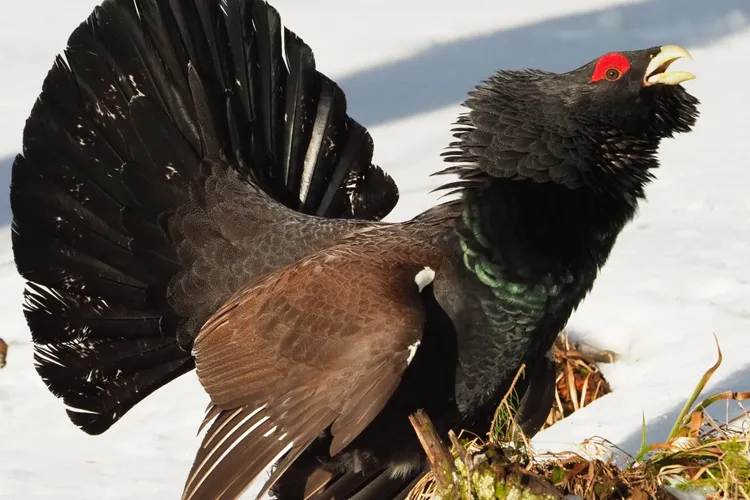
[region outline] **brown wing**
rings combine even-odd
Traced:
[[[198,376],[215,406],[209,409],[207,421],[214,419],[198,453],[182,498],[236,498],[267,466],[286,452],[263,492],[312,441],[330,426],[333,437],[330,451],[333,456],[354,439],[382,409],[397,386],[412,354],[421,337],[424,319],[422,307],[414,277],[425,265],[435,268],[438,254],[422,242],[395,237],[382,242],[369,236],[369,243],[334,247],[269,276],[242,289],[208,321],[196,339],[194,349]]]

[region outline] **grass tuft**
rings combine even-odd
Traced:
[[[616,355],[609,351],[595,351],[582,345],[574,343],[570,340],[567,333],[563,332],[558,338],[554,347],[554,356],[557,368],[557,373],[554,404],[543,428],[546,428],[565,418],[574,412],[588,405],[595,400],[611,392],[611,388],[599,369],[598,363],[610,363],[616,359]]]
[[[641,448],[636,456],[631,456],[604,439],[592,438],[585,443],[593,446],[609,459],[588,459],[574,452],[552,455],[536,455],[512,417],[516,396],[512,388],[501,400],[486,438],[450,434],[450,447],[443,445],[424,412],[415,428],[429,454],[432,470],[412,490],[408,500],[562,499],[567,495],[575,495],[586,500],[635,499],[674,499],[680,491],[698,492],[708,499],[750,499],[750,413],[743,408],[742,402],[750,398],[750,392],[723,392],[698,400],[708,382],[721,365],[722,357],[717,341],[718,360],[703,376],[688,399],[665,442],[648,444],[644,416]],[[556,356],[558,363],[558,417],[566,417],[565,401],[572,405],[573,411],[586,405],[610,389],[605,381],[592,384],[593,375],[599,371],[594,358],[581,352],[564,337],[558,341]],[[739,416],[718,422],[707,410],[718,402],[737,405]],[[516,376],[516,382],[523,374],[523,366]]]

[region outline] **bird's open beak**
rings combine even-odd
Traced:
[[[688,72],[679,71],[671,72],[666,72],[670,65],[675,61],[682,58],[693,59],[687,50],[677,45],[668,45],[662,47],[659,53],[653,56],[646,70],[644,77],[643,85],[648,86],[660,83],[668,85],[676,85],[689,80],[695,79],[695,75]]]

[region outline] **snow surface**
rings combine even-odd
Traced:
[[[570,329],[577,337],[620,354],[621,360],[603,369],[615,392],[535,437],[536,448],[562,450],[597,434],[631,451],[639,446],[641,416],[646,415],[650,440],[663,439],[697,379],[715,360],[713,333],[718,336],[726,358],[709,389],[750,389],[750,158],[746,141],[750,138],[750,65],[750,0],[576,0],[472,1],[422,0],[276,0],[284,21],[314,48],[319,67],[340,83],[348,97],[351,114],[370,128],[376,144],[375,160],[394,175],[403,197],[391,219],[404,219],[434,203],[436,196],[424,194],[440,182],[427,176],[441,166],[438,155],[450,140],[450,126],[468,89],[498,68],[534,67],[558,71],[574,68],[607,51],[676,43],[691,49],[695,60],[689,67],[699,78],[686,86],[702,101],[702,116],[693,134],[665,142],[661,150],[662,167],[637,220],[624,231],[592,294],[570,320]],[[197,446],[196,430],[208,399],[191,373],[148,398],[103,436],[88,437],[69,422],[60,403],[47,391],[33,369],[29,335],[21,313],[22,280],[15,273],[10,250],[8,188],[13,157],[20,149],[23,125],[56,53],[61,51],[70,32],[89,14],[97,0],[57,0],[3,1],[0,26],[0,156],[0,297],[1,335],[10,345],[7,367],[0,374],[0,499],[147,499],[178,498]]]

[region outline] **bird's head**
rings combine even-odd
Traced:
[[[549,81],[557,81],[572,104],[580,109],[579,121],[593,120],[591,124],[621,135],[623,139],[630,138],[637,140],[643,136],[657,140],[671,136],[677,132],[688,132],[697,118],[696,99],[687,93],[680,84],[695,78],[693,74],[682,71],[669,71],[671,64],[679,59],[692,57],[684,48],[673,45],[644,50],[607,54],[571,72],[554,77]]]
[[[697,99],[686,92],[680,83],[695,78],[691,73],[669,70],[671,63],[691,55],[679,46],[671,45],[636,51],[609,53],[569,72],[560,74],[538,71],[501,71],[472,91],[464,105],[470,110],[459,119],[455,132],[458,139],[445,155],[448,161],[462,163],[460,167],[449,169],[471,183],[483,177],[521,179],[544,183],[554,183],[573,189],[586,187],[609,194],[624,195],[632,202],[643,195],[643,186],[651,177],[649,170],[657,166],[656,153],[660,140],[691,129],[697,117]]]

